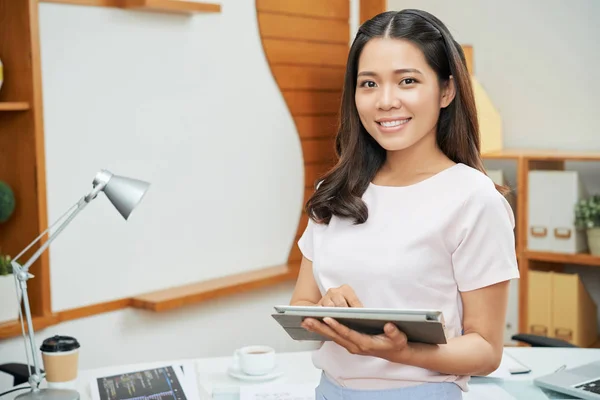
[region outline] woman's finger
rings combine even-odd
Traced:
[[[330,297],[324,297],[320,302],[322,306],[329,307],[334,307],[335,305],[335,304]]]
[[[353,290],[348,287],[348,288],[349,289],[344,292],[344,296],[350,308],[351,307],[363,307],[362,303],[360,301]]]
[[[322,322],[312,320],[307,322],[307,328],[311,331],[327,337],[339,345],[347,349],[350,353],[356,354],[359,350],[358,346],[350,341],[347,340],[342,337],[329,326]]]
[[[332,300],[336,307],[348,307],[348,303],[347,303],[345,298],[342,293],[338,293],[332,296]]]

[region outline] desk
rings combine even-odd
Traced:
[[[471,378],[470,385],[473,391],[462,394],[465,400],[481,399],[476,392],[477,386],[496,384],[505,389],[512,397],[508,395],[507,399],[513,398],[530,400],[545,399],[559,399],[568,397],[549,397],[531,383],[533,378],[553,372],[564,364],[569,368],[578,366],[586,363],[600,360],[600,349],[556,348],[539,348],[517,347],[504,349],[507,353],[532,369],[531,373],[520,375],[515,375],[506,380],[487,378]],[[229,376],[226,371],[231,361],[231,357],[218,357],[191,360],[196,366],[201,400],[207,400],[212,398],[210,394],[214,394],[214,399],[222,400],[236,399],[241,385],[256,384],[252,382],[243,382]],[[317,385],[319,381],[321,373],[313,367],[311,359],[311,352],[278,353],[278,366],[284,372],[283,376],[269,382],[286,383],[307,383]],[[172,360],[170,361],[120,366],[98,369],[80,371],[78,382],[78,389],[81,395],[81,400],[91,400],[89,383],[94,377],[127,372],[190,360]],[[3,400],[13,400],[15,396],[23,392],[15,392],[3,397]]]

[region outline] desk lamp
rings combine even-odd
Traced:
[[[96,196],[102,191],[126,221],[149,187],[149,183],[134,179],[114,175],[106,170],[101,170],[93,180],[93,189],[83,197],[54,223],[39,236],[11,261],[16,284],[20,288],[19,305],[22,298],[28,330],[28,336],[29,344],[27,344],[23,322],[23,314],[20,306],[19,313],[25,344],[31,391],[20,395],[15,398],[21,400],[78,400],[80,397],[78,392],[74,390],[62,389],[39,388],[42,379],[35,341],[31,314],[27,291],[27,280],[34,277],[28,271],[31,266],[49,246],[52,242],[87,204],[96,198]],[[21,266],[16,261],[59,222],[67,216],[66,220],[48,238],[26,263]],[[29,356],[33,357],[34,373],[31,372]]]

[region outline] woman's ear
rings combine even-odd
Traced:
[[[455,82],[452,75],[450,76],[443,86],[441,91],[440,106],[441,108],[445,108],[450,105],[455,97],[456,91]]]

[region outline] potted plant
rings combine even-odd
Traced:
[[[15,209],[15,199],[14,194],[10,186],[4,182],[0,181],[0,223],[4,223],[10,218],[13,213]]]
[[[0,323],[8,321],[13,321],[18,319],[18,305],[17,294],[9,256],[5,255],[0,252]],[[7,222],[12,215],[15,209],[15,198],[12,189],[4,182],[0,181],[0,224]]]
[[[17,289],[16,288],[12,269],[10,256],[4,255],[0,253],[0,323],[17,320],[19,316],[18,307]]]
[[[594,195],[588,198],[580,200],[575,206],[575,225],[578,229],[582,229],[586,231],[588,245],[591,254],[600,256],[600,195]]]

